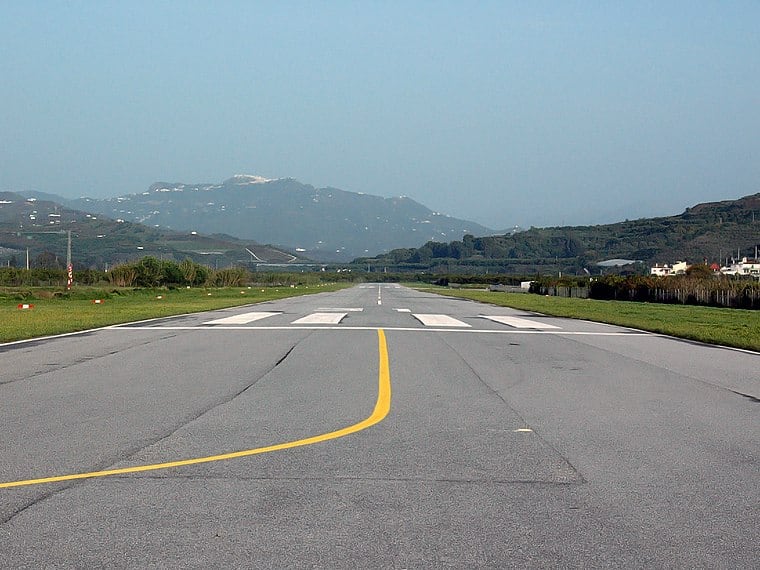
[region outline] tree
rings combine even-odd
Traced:
[[[462,249],[462,258],[470,257],[474,254],[475,248],[475,238],[472,234],[467,234],[463,236],[462,241],[463,246]]]
[[[108,278],[112,285],[119,287],[130,287],[134,284],[137,273],[136,268],[132,265],[125,264],[123,265],[117,265],[110,270],[108,274]]]
[[[194,280],[192,285],[203,285],[208,283],[211,278],[212,274],[212,270],[208,267],[204,265],[196,264],[196,272]]]
[[[47,269],[60,269],[60,265],[56,255],[48,251],[44,251],[36,256],[34,266],[38,268]]]
[[[186,284],[194,285],[195,279],[197,272],[196,265],[190,258],[186,258],[179,264],[179,268],[182,274]]]
[[[432,250],[430,246],[426,244],[426,245],[419,248],[414,252],[410,260],[413,263],[429,263],[432,258]]]
[[[165,260],[167,261],[161,261],[161,271],[160,284],[164,285],[173,284],[184,284],[185,282],[183,273],[178,264],[173,261]]]
[[[135,285],[142,287],[155,287],[161,284],[162,270],[162,264],[156,257],[148,256],[143,258],[136,264],[135,268],[136,272]]]
[[[230,287],[242,285],[248,278],[248,273],[245,269],[237,267],[232,267],[214,272],[213,277],[214,285],[222,287]]]
[[[711,279],[714,275],[713,271],[704,263],[699,264],[695,264],[690,266],[686,269],[686,275],[693,278],[704,279]]]

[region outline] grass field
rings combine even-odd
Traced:
[[[313,293],[333,291],[350,286],[345,284],[289,287],[150,290],[130,289],[121,290],[80,287],[68,293],[43,289],[0,289],[0,343],[78,331],[116,324],[242,305]],[[443,287],[424,287],[431,292],[550,315],[608,323],[719,345],[741,348],[760,352],[760,312],[744,310],[691,306],[560,298],[528,294],[493,292],[481,290],[453,290]],[[18,304],[33,304],[33,309],[19,310]],[[98,298],[102,303],[93,303]]]
[[[141,290],[126,289],[122,290],[78,287],[68,293],[43,289],[0,289],[0,343],[91,329],[110,325],[168,316],[191,313],[291,297],[300,295],[339,290],[349,285],[343,284],[255,288],[244,287],[232,288]],[[33,308],[24,310],[18,308],[18,304],[32,304]],[[102,303],[94,303],[98,298]]]
[[[453,290],[443,287],[427,287],[426,290],[440,294],[555,316],[574,318],[619,325],[717,345],[728,346],[760,352],[760,312],[756,311],[695,306],[561,298],[522,293],[510,293],[468,290]]]

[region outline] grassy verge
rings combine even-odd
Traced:
[[[231,288],[152,290],[77,288],[69,293],[38,289],[10,289],[0,290],[0,343],[90,329],[105,326],[154,318],[205,311],[314,293],[340,290],[349,285],[343,284],[290,287],[252,288],[243,287]],[[34,308],[27,310],[18,310],[18,304],[32,304]],[[103,303],[94,303],[99,298]]]
[[[442,287],[429,287],[425,289],[436,293],[555,316],[589,320],[634,328],[712,344],[741,348],[760,352],[760,312],[756,311],[695,306],[643,303],[619,301],[605,301],[551,297],[529,294],[447,289]]]

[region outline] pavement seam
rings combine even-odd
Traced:
[[[731,393],[756,401],[760,400],[757,396],[752,395],[732,389],[727,386],[715,383],[688,375],[682,372],[659,365],[653,362],[615,351],[609,348],[600,346],[585,344],[575,337],[567,336],[567,340],[580,344],[587,349],[591,348],[609,354],[613,354],[617,357],[652,368],[653,370],[666,372],[685,381],[697,383],[710,388],[725,392]],[[721,346],[698,343],[707,348],[722,349],[727,348]],[[657,335],[677,341],[685,340],[664,335]]]
[[[587,482],[585,477],[577,467],[570,462],[569,458],[550,442],[540,434],[541,433],[529,425],[527,421],[520,412],[515,409],[504,397],[501,393],[496,390],[481,377],[460,352],[455,349],[446,339],[444,335],[441,335],[441,340],[464,363],[478,381],[490,392],[494,395],[512,412],[523,422],[524,426],[529,427],[538,438],[542,441],[564,461],[567,465],[580,479],[583,484]]]

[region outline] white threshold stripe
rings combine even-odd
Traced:
[[[251,312],[218,319],[202,323],[206,325],[226,325],[245,324],[273,316],[281,314],[280,312]]]
[[[559,329],[560,327],[554,325],[517,317],[492,315],[480,315],[480,317],[516,328],[523,329],[525,328],[530,329]]]
[[[414,317],[426,326],[460,327],[471,327],[471,325],[447,315],[439,314],[413,314]]]
[[[329,324],[327,325],[339,324],[343,318],[345,318],[346,312],[337,313],[316,312],[293,321],[292,324]]]
[[[411,313],[411,309],[405,308],[396,308],[395,310],[400,313]]]
[[[340,308],[322,307],[324,308],[319,308],[316,310],[321,311],[328,311],[349,312],[361,312],[365,309],[361,308]]]
[[[298,330],[363,331],[376,331],[380,328],[385,331],[408,332],[421,332],[425,333],[434,332],[480,334],[574,336],[591,336],[612,337],[625,336],[680,339],[656,333],[634,331],[624,332],[568,331],[564,330],[550,331],[523,329],[463,329],[441,328],[410,327],[344,326],[254,326],[215,326],[211,327],[197,326],[132,326],[126,325],[113,325],[99,330],[140,331],[183,330],[188,331],[291,331]],[[734,349],[730,347],[714,346],[718,348],[741,351],[743,349]],[[743,351],[752,354],[757,354],[750,351]]]

